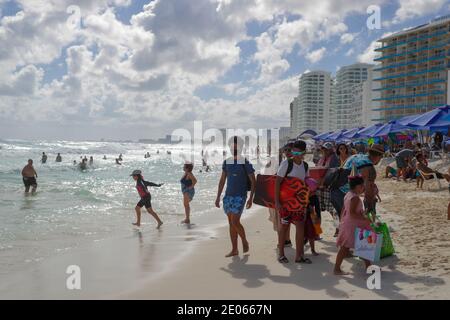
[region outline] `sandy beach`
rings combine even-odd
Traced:
[[[389,224],[397,255],[381,260],[378,264],[381,268],[381,290],[371,290],[367,288],[368,275],[363,268],[363,263],[356,258],[344,261],[343,270],[351,272],[349,276],[339,277],[332,274],[337,251],[332,220],[327,212],[322,213],[323,240],[316,243],[318,257],[312,256],[307,245],[306,255],[314,262],[310,265],[294,263],[294,248],[287,248],[286,255],[292,261],[288,264],[278,264],[276,248],[277,236],[269,219],[268,210],[256,205],[242,216],[250,244],[250,253],[232,258],[223,257],[230,249],[227,222],[222,209],[213,208],[210,199],[215,192],[218,172],[214,171],[202,177],[200,192],[194,203],[193,217],[195,224],[188,228],[175,223],[184,216],[175,209],[166,209],[163,216],[167,222],[160,231],[155,230],[154,222],[146,218],[141,231],[134,230],[130,224],[131,213],[128,206],[124,206],[117,216],[109,216],[110,224],[120,218],[116,231],[107,232],[109,236],[92,242],[86,241],[75,247],[59,252],[50,258],[5,268],[0,273],[0,298],[5,299],[226,299],[234,300],[253,299],[450,299],[450,221],[446,219],[449,194],[446,183],[442,181],[442,190],[436,190],[437,182],[426,181],[423,190],[417,190],[415,182],[398,182],[392,179],[384,179],[384,168],[391,160],[385,158],[377,168],[378,176],[377,182],[382,200],[378,205],[378,212],[383,220]],[[66,286],[67,275],[66,270],[69,265],[78,265],[81,269],[81,290],[68,290]],[[441,160],[431,162],[430,166],[445,172],[449,164]],[[157,194],[155,203],[161,207],[163,199],[170,199],[171,193]],[[59,240],[58,245],[63,247],[62,238],[54,230],[50,235]],[[173,186],[173,199],[177,199],[178,185]],[[9,251],[3,250],[6,257]]]
[[[317,243],[318,257],[312,257],[308,249],[307,254],[313,261],[312,265],[281,264],[276,261],[276,235],[268,218],[268,210],[261,208],[245,218],[244,223],[251,246],[250,254],[229,259],[223,256],[229,248],[228,228],[221,228],[216,238],[199,242],[191,254],[170,272],[156,280],[143,283],[141,288],[121,294],[114,298],[138,299],[348,299],[450,299],[450,282],[449,245],[450,223],[447,219],[448,190],[432,191],[415,189],[415,182],[407,183],[382,178],[383,166],[376,169],[379,173],[378,184],[382,201],[379,205],[379,213],[392,229],[392,236],[397,252],[395,256],[384,259],[378,264],[382,269],[381,290],[368,290],[366,283],[369,275],[365,274],[362,263],[354,259],[344,261],[343,268],[352,274],[344,277],[333,276],[332,272],[337,249],[336,249],[331,218],[327,213],[323,214],[323,240]],[[293,260],[294,248],[287,251],[287,257]]]

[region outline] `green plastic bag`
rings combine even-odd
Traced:
[[[387,224],[383,222],[377,217],[377,223],[372,224],[372,227],[376,233],[380,233],[383,234],[383,240],[380,257],[381,259],[387,257],[392,256],[395,252],[395,250],[393,244]]]

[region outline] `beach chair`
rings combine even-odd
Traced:
[[[443,152],[440,150],[431,150],[430,153],[430,159],[443,159]]]
[[[442,185],[440,179],[439,180],[435,172],[430,173],[426,173],[418,169],[417,169],[419,173],[424,180],[424,185],[425,183],[428,188],[428,190],[431,190],[430,186],[433,180],[437,181],[438,186],[438,190],[444,189],[442,187]],[[427,177],[433,176],[433,179],[427,179]]]

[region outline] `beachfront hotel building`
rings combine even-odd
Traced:
[[[363,96],[364,82],[370,79],[373,65],[364,63],[358,63],[341,67],[337,72],[333,88],[330,116],[330,126],[332,130],[353,128],[358,125],[362,124],[363,110]],[[367,97],[368,93],[366,91],[364,97]]]
[[[380,97],[380,92],[375,90],[379,87],[379,83],[373,81],[373,77],[378,77],[380,73],[373,71],[370,67],[368,70],[367,80],[354,84],[350,90],[351,94],[350,99],[350,117],[351,121],[347,121],[346,125],[338,129],[347,129],[357,127],[366,127],[374,124],[380,118],[379,105],[379,101],[372,101]]]
[[[380,76],[373,80],[380,82],[380,88],[374,89],[380,93],[380,98],[373,99],[381,105],[373,110],[381,112],[378,121],[387,122],[404,116],[422,113],[430,110],[435,107],[450,103],[449,73],[450,63],[450,16],[437,18],[426,24],[393,34],[378,40],[382,46],[374,50],[380,55],[373,60],[381,64],[373,70],[380,72]]]
[[[321,132],[329,130],[329,121],[331,98],[331,90],[332,84],[331,73],[324,71],[312,71],[303,74],[299,80],[299,94],[293,101],[290,106],[291,112],[291,137],[295,137],[306,130],[311,129],[317,132]]]

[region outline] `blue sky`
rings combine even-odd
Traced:
[[[202,0],[196,1],[178,0],[154,1],[98,0],[81,8],[81,30],[72,30],[65,25],[66,9],[72,2],[64,0],[55,6],[39,0],[33,6],[25,1],[0,1],[0,36],[3,29],[2,45],[14,50],[0,51],[0,96],[0,122],[25,126],[23,113],[36,114],[30,132],[35,136],[49,137],[38,124],[52,122],[65,123],[71,130],[60,134],[67,138],[85,138],[76,128],[92,124],[94,137],[115,136],[108,128],[112,123],[126,128],[150,126],[149,136],[161,136],[191,119],[207,121],[207,126],[226,126],[240,115],[249,115],[239,119],[239,125],[251,127],[274,127],[288,124],[288,106],[295,95],[298,77],[307,70],[325,70],[335,73],[339,67],[359,61],[369,62],[373,55],[369,49],[375,40],[384,34],[426,23],[437,16],[449,14],[449,1],[441,0],[355,1],[318,0],[316,9],[313,1],[271,0],[259,5],[235,0]],[[378,4],[381,9],[382,29],[370,30],[365,26],[368,15],[365,10],[369,4]],[[0,130],[2,136],[13,137],[18,134],[9,127]],[[126,130],[125,138],[140,138],[131,130]],[[184,11],[182,16],[174,14],[181,5]]]

